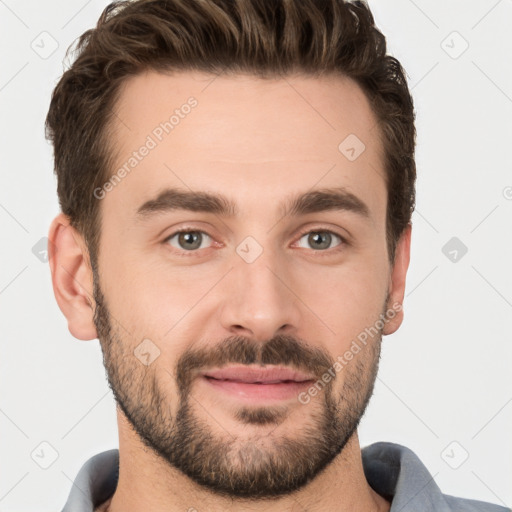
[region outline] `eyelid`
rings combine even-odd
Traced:
[[[338,231],[332,228],[330,228],[323,226],[318,226],[316,227],[308,227],[304,229],[305,230],[299,232],[298,237],[300,238],[306,234],[314,232],[325,232],[336,235],[337,236],[346,244],[348,244],[348,237],[344,235],[343,235]]]

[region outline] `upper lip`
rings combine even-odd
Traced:
[[[284,367],[266,367],[233,366],[210,370],[203,372],[203,376],[221,380],[226,380],[250,383],[276,383],[284,381],[290,381],[301,382],[314,380],[314,377],[303,372]]]

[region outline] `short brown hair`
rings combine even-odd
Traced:
[[[378,120],[385,151],[385,177],[388,191],[386,233],[389,259],[393,262],[398,239],[410,221],[415,204],[415,182],[416,178],[414,108],[402,66],[397,59],[386,54],[386,39],[376,27],[371,12],[364,1],[333,0],[140,0],[113,2],[105,8],[95,28],[87,31],[79,38],[75,50],[79,54],[71,67],[65,71],[53,93],[46,121],[47,138],[53,143],[60,207],[75,228],[84,236],[94,269],[97,260],[100,230],[100,202],[92,192],[112,175],[113,153],[107,135],[121,83],[129,77],[144,71],[195,70],[219,74],[250,73],[262,78],[284,76],[296,73],[308,76],[317,76],[324,73],[338,73],[353,79],[364,91]]]

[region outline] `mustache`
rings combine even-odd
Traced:
[[[230,364],[236,364],[249,365],[253,364],[268,365],[281,365],[312,374],[319,379],[333,366],[334,360],[323,350],[311,347],[304,342],[288,335],[277,335],[267,342],[263,343],[239,336],[232,337],[225,340],[220,344],[214,347],[206,347],[199,349],[191,349],[186,351],[177,362],[175,372],[177,383],[181,392],[186,392],[199,371],[213,367],[221,367]]]

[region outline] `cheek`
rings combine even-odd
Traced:
[[[113,316],[135,340],[147,338],[162,342],[170,341],[174,344],[177,336],[182,333],[194,315],[190,315],[191,311],[201,310],[195,307],[208,290],[218,281],[218,272],[204,267],[205,272],[183,267],[175,267],[157,260],[152,261],[148,258],[132,257],[120,253],[116,256],[113,250],[110,254],[111,263],[105,262],[101,279],[103,291],[107,297],[109,309]]]
[[[314,270],[298,269],[295,278],[295,284],[294,289],[303,302],[328,329],[320,329],[330,340],[329,350],[341,350],[355,337],[367,327],[372,326],[382,312],[387,293],[388,269],[377,257],[369,261],[354,261],[349,264],[336,267],[322,268]]]

